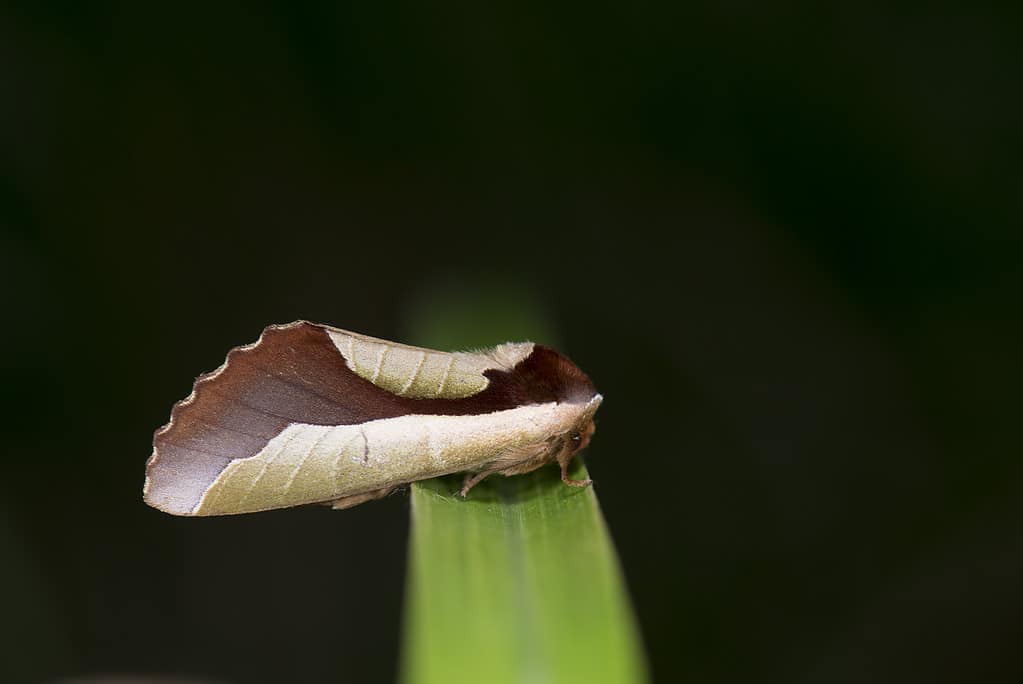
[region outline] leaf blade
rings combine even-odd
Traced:
[[[463,500],[457,496],[457,479],[443,478],[413,485],[408,590],[403,678],[410,684],[463,681],[516,682],[643,682],[647,679],[636,626],[616,555],[593,488],[576,489],[562,484],[556,468],[546,468],[514,478],[490,477]],[[573,477],[586,478],[585,467],[577,463]]]

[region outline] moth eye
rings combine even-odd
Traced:
[[[573,431],[570,435],[570,439],[572,443],[577,444],[581,443],[582,439],[581,434],[577,431]]]

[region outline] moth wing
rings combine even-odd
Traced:
[[[292,423],[327,425],[349,425],[402,414],[405,410],[399,398],[352,373],[322,326],[300,321],[291,324],[268,326],[255,343],[232,349],[222,367],[197,379],[190,395],[173,407],[170,422],[154,433],[154,450],[148,462],[144,496],[146,502],[167,512],[190,516],[206,489],[231,462],[251,457],[262,450]]]
[[[154,433],[154,450],[147,464],[144,500],[154,507],[178,515],[226,514],[312,503],[355,493],[358,483],[337,481],[339,459],[365,458],[367,449],[358,442],[363,424],[417,413],[458,414],[497,410],[516,405],[518,399],[504,392],[490,392],[482,409],[469,399],[485,390],[490,380],[483,374],[488,368],[507,369],[532,350],[532,343],[509,344],[481,353],[448,353],[394,343],[304,321],[289,324],[268,326],[255,343],[231,350],[221,368],[197,378],[191,395],[174,406],[169,423]],[[207,496],[216,482],[221,493]],[[268,457],[262,463],[252,459],[259,453]]]

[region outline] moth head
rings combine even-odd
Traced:
[[[572,453],[575,453],[587,447],[595,431],[595,424],[594,419],[590,418],[568,433],[567,440]]]
[[[569,452],[573,454],[585,448],[589,443],[595,431],[594,415],[602,400],[601,394],[597,394],[589,401],[575,425],[565,436],[565,445]]]

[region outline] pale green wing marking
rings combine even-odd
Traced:
[[[509,343],[477,352],[444,352],[400,344],[334,328],[324,328],[351,370],[361,377],[396,395],[412,398],[446,398],[451,399],[469,397],[484,390],[489,382],[483,373],[489,369],[510,370],[533,351],[533,342]]]
[[[251,512],[330,500],[444,474],[478,469],[506,451],[544,443],[551,436],[571,429],[588,409],[584,404],[548,403],[471,416],[409,415],[352,425],[330,426],[292,423],[252,457],[232,461],[208,488],[192,514],[211,515]]]

